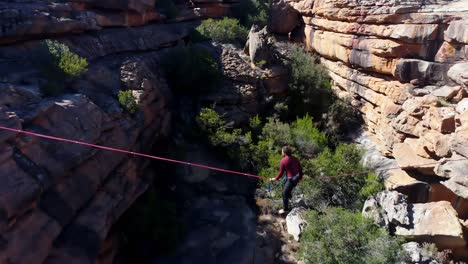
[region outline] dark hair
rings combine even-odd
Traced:
[[[285,146],[282,148],[282,152],[283,151],[285,155],[290,156],[292,154],[292,150],[291,147],[287,146]]]

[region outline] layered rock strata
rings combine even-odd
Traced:
[[[171,124],[170,102],[172,96],[159,67],[161,49],[174,45],[187,36],[195,24],[144,24],[165,18],[156,11],[155,1],[130,0],[126,1],[1,1],[0,7],[0,125],[117,148],[148,153],[156,149],[157,142],[168,136]],[[34,137],[12,132],[0,131],[0,263],[64,263],[72,260],[76,263],[92,263],[114,237],[107,238],[110,229],[120,216],[147,187],[155,173],[148,169],[149,161],[119,153]],[[66,89],[74,92],[47,98],[39,89],[44,80],[34,62],[37,49],[44,39],[52,37],[60,43],[68,45],[72,51],[87,59],[89,65],[87,73],[77,80],[67,84]],[[131,90],[140,110],[132,116],[124,110],[116,99],[120,90]]]
[[[467,214],[468,142],[467,98],[468,94],[468,0],[445,1],[441,0],[426,1],[416,0],[407,1],[305,0],[282,1],[275,13],[284,17],[284,21],[291,21],[299,15],[302,25],[288,32],[277,30],[277,33],[289,33],[291,38],[302,39],[308,49],[319,55],[322,63],[329,70],[333,89],[339,97],[352,99],[352,104],[360,110],[372,138],[380,152],[396,161],[396,165],[403,169],[388,171],[386,185],[388,189],[400,191],[408,195],[413,203],[447,201],[456,209],[458,218],[466,220]],[[286,1],[296,12],[287,11],[283,6]],[[442,221],[439,214],[434,214],[432,221]]]

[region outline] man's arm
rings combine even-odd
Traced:
[[[271,179],[274,181],[276,181],[284,174],[285,170],[285,166],[283,161],[281,161],[280,164],[280,170],[278,174],[277,174],[275,178]]]

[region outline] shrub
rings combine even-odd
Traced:
[[[41,86],[41,89],[44,95],[49,96],[54,96],[65,92],[65,87],[66,83],[78,77],[87,71],[88,64],[85,58],[79,56],[71,51],[68,46],[57,41],[49,40],[45,40],[41,45],[34,60],[36,65],[47,79],[46,83]]]
[[[239,18],[241,24],[249,29],[254,23],[262,27],[267,26],[270,15],[271,1],[267,0],[245,0],[240,2],[238,5],[234,7],[233,12],[235,17]]]
[[[218,64],[208,51],[200,48],[179,46],[173,49],[164,55],[162,59],[162,65],[166,75],[169,85],[178,93],[192,95],[198,95],[208,91],[216,87],[221,79],[221,75],[218,66]]]
[[[332,93],[330,87],[330,81],[327,72],[320,64],[316,63],[314,58],[308,53],[302,49],[296,47],[292,52],[289,64],[291,74],[290,77],[290,86],[291,92],[289,106],[288,108],[290,116],[299,116],[308,113],[317,118],[321,117],[321,114],[326,112],[332,100]]]
[[[342,100],[335,98],[334,101],[328,109],[327,113],[324,119],[325,124],[324,128],[329,140],[336,144],[343,139],[344,135],[348,132],[356,128],[361,124],[359,116],[357,112],[351,105],[350,99]]]
[[[318,155],[316,159],[308,161],[303,164],[305,174],[313,176],[311,177],[306,177],[299,186],[299,190],[301,190],[309,201],[315,206],[321,207],[330,205],[335,206],[342,206],[348,208],[355,208],[359,197],[359,193],[361,189],[365,184],[366,173],[358,175],[333,177],[342,174],[351,173],[364,171],[365,169],[361,164],[362,150],[355,145],[351,144],[343,144],[338,146],[335,152],[327,149]],[[321,176],[327,176],[327,178],[321,178]]]
[[[327,145],[327,140],[326,135],[322,132],[315,126],[313,122],[313,118],[307,114],[301,118],[297,118],[295,122],[292,123],[291,130],[294,140],[294,144],[300,153],[305,156],[311,156],[315,155],[323,150]]]
[[[220,20],[209,19],[202,21],[201,25],[196,28],[196,32],[197,30],[201,36],[207,39],[211,39],[216,42],[225,43],[242,43],[246,40],[248,33],[247,29],[239,25],[239,21],[235,19],[229,18],[224,18]]]
[[[305,229],[302,235],[299,253],[300,257],[307,263],[340,264],[369,263],[367,264],[391,263],[395,263],[406,260],[407,257],[400,245],[402,241],[389,235],[386,230],[378,227],[371,220],[363,218],[360,213],[353,213],[340,208],[328,208],[322,213],[311,211],[307,213],[306,218],[309,224]]]
[[[379,180],[377,174],[373,173],[369,173],[365,179],[365,181],[364,186],[360,189],[359,194],[359,199],[358,203],[356,207],[361,209],[366,199],[372,196],[374,196],[379,192],[384,190],[384,186],[383,182]]]
[[[211,146],[218,148],[222,154],[226,154],[231,160],[238,162],[236,165],[243,169],[247,169],[246,165],[250,157],[249,152],[247,147],[251,144],[252,141],[250,133],[242,134],[240,129],[234,129],[226,123],[226,122],[215,110],[207,108],[203,108],[198,115],[197,120],[198,125],[202,133],[207,136],[208,142]]]
[[[131,90],[126,90],[128,91],[119,91],[118,96],[118,100],[121,106],[128,112],[132,114],[133,114],[138,110],[138,106]]]

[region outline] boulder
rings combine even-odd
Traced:
[[[301,234],[307,224],[305,217],[306,209],[301,207],[296,207],[291,210],[288,214],[286,218],[286,225],[288,234],[292,235],[296,241],[299,241],[300,234]]]
[[[440,263],[432,259],[434,256],[431,255],[435,252],[426,252],[426,251],[419,243],[415,242],[410,242],[402,244],[402,248],[408,253],[411,259],[412,263],[425,263],[434,264],[438,264]]]
[[[270,57],[272,54],[270,48],[272,43],[268,37],[267,27],[260,29],[257,25],[253,24],[251,28],[248,37],[247,41],[244,48],[244,53],[250,56],[250,59],[252,67],[260,66],[261,67],[267,66],[268,62],[270,61]]]
[[[379,193],[374,197],[369,197],[364,204],[362,211],[363,216],[373,219],[375,223],[381,226],[388,226],[389,224],[396,225],[407,225],[411,222],[408,213],[407,205],[405,196],[395,191],[384,191]]]
[[[395,66],[393,74],[396,79],[402,82],[409,82],[413,80],[418,80],[420,84],[433,83],[437,83],[445,79],[445,74],[444,65],[442,64],[431,62],[415,59],[400,59]]]
[[[433,155],[440,157],[448,157],[451,153],[450,147],[451,147],[450,139],[450,135],[440,133],[434,130],[430,130],[422,134],[422,137],[417,140],[419,144],[423,146],[424,150],[428,152]],[[431,156],[426,156],[427,158]]]
[[[436,202],[423,204],[412,204],[408,206],[408,212],[411,220],[409,225],[404,226],[402,225],[396,226],[395,234],[416,240],[427,241],[435,243],[438,248],[451,248],[462,247],[466,245],[463,234],[463,230],[456,212],[449,202],[445,201]]]
[[[452,138],[451,150],[465,157],[466,158],[468,158],[468,128],[464,128],[466,129],[459,130],[455,133],[454,134]]]
[[[457,83],[465,87],[468,87],[468,62],[462,62],[464,63],[460,63],[456,64],[449,69],[447,73],[448,77]]]
[[[466,20],[462,19],[463,20],[459,20],[451,22],[444,34],[445,35],[445,39],[450,42],[456,42],[461,43],[468,44],[468,23]]]
[[[462,113],[466,111],[467,109],[468,111],[468,98],[465,98],[463,99],[458,103],[456,107],[456,111],[459,113]]]
[[[468,176],[468,160],[461,156],[456,154],[455,153],[452,157],[448,158],[444,158],[440,160],[439,161],[437,165],[434,169],[435,172],[438,176],[446,178],[458,177],[463,178],[467,176]]]
[[[426,114],[423,118],[423,123],[425,126],[442,133],[451,133],[455,132],[456,125],[455,122],[455,109],[452,107],[432,107],[427,110]]]
[[[439,163],[434,170],[437,175],[441,177],[448,178],[448,180],[441,183],[457,195],[465,199],[468,199],[468,160],[463,157],[459,155],[454,155],[450,158],[445,158],[439,161]]]
[[[387,171],[387,176],[384,181],[385,186],[387,190],[392,191],[396,191],[403,194],[407,196],[409,202],[417,203],[418,202],[426,202],[428,197],[428,192],[430,188],[429,184],[425,182],[417,180],[409,175],[406,171],[399,169]]]
[[[400,168],[405,169],[415,169],[424,174],[433,175],[433,170],[436,164],[434,160],[421,157],[414,152],[410,145],[406,143],[396,143],[393,149],[393,153],[396,160]]]
[[[270,24],[270,32],[278,34],[287,34],[294,30],[300,23],[300,17],[299,12],[292,7],[289,0],[280,0],[272,3],[270,17],[271,15]]]
[[[445,100],[449,100],[456,96],[458,92],[461,88],[460,86],[444,86],[440,88],[433,91],[432,92],[433,95],[441,98]]]

